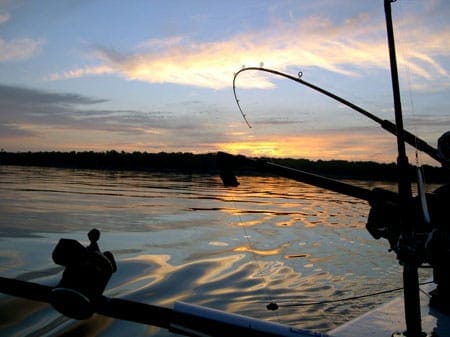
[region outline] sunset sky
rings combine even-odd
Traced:
[[[334,0],[226,1],[62,0],[54,1],[0,0],[0,147],[6,151],[104,151],[114,149],[119,151],[178,152],[206,153],[220,150],[248,155],[327,159],[396,161],[396,139],[369,119],[332,100],[296,83],[257,72],[245,72],[237,78],[237,91],[241,105],[253,128],[248,128],[234,100],[232,88],[233,75],[244,66],[263,66],[296,75],[300,70],[305,80],[340,95],[383,119],[394,120],[383,4],[383,0]],[[393,9],[405,123],[406,128],[434,146],[438,137],[450,128],[450,2],[446,0],[399,0],[392,5]],[[436,164],[425,155],[420,155],[420,162]],[[409,151],[410,161],[414,162],[414,152]]]

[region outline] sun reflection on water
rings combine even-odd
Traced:
[[[87,171],[0,167],[0,197],[3,213],[0,219],[0,259],[2,276],[24,276],[29,280],[55,285],[63,268],[55,268],[50,255],[59,237],[78,239],[86,244],[86,234],[93,226],[102,230],[101,247],[114,253],[119,269],[112,277],[105,294],[111,296],[171,307],[178,300],[280,322],[298,327],[326,331],[384,301],[386,297],[370,298],[349,304],[327,304],[290,308],[282,305],[346,297],[350,295],[378,291],[401,284],[401,269],[385,243],[373,240],[364,228],[369,206],[364,202],[306,185],[275,177],[241,177],[239,188],[227,189],[222,187],[217,176],[119,172],[106,174],[99,171]],[[65,319],[48,306],[0,295],[0,328],[5,336],[44,332],[49,335],[76,333],[93,336],[123,334],[166,337],[171,335],[166,331],[96,316],[83,323]],[[275,315],[264,308],[272,300],[281,306]]]

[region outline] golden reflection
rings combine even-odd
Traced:
[[[209,240],[208,245],[218,247],[225,247],[229,246],[229,244],[225,242],[217,241],[210,241]]]
[[[222,281],[231,274],[236,272],[236,268],[232,268],[246,256],[243,254],[235,254],[230,256],[225,257],[210,258],[197,260],[179,265],[170,265],[168,262],[171,256],[167,255],[142,255],[127,259],[125,260],[134,262],[139,261],[153,266],[157,264],[157,267],[152,267],[151,271],[147,271],[143,270],[144,275],[135,277],[126,283],[132,284],[133,292],[136,292],[142,289],[146,289],[158,282],[164,282],[170,274],[176,274],[190,268],[193,270],[200,268],[202,271],[192,283],[198,287],[204,285]],[[191,291],[185,290],[182,293],[166,294],[164,300],[158,302],[162,305],[169,305],[177,301],[185,300],[188,296],[192,295]]]
[[[167,274],[177,269],[175,267],[168,263],[171,257],[170,255],[153,255],[145,254],[121,260],[124,262],[142,262],[146,265],[153,266],[157,266],[149,273],[143,271],[143,274],[139,276],[137,275],[133,278],[123,283],[122,285],[126,285],[133,284],[133,293],[141,289],[144,289],[156,283],[161,281],[165,278]]]
[[[261,219],[257,219],[253,220],[243,221],[242,218],[239,218],[239,222],[238,225],[242,227],[249,227],[253,226],[258,225],[265,222],[270,222],[270,221],[273,217],[273,215],[266,215]]]
[[[355,217],[356,214],[363,214],[368,206],[361,204],[345,203],[351,198],[318,188],[308,186],[281,178],[269,177],[258,177],[246,176],[241,178],[241,185],[237,188],[225,188],[221,190],[218,199],[228,202],[228,207],[224,207],[219,210],[230,217],[232,226],[251,227],[263,225],[272,225],[277,227],[292,228],[298,227],[307,228],[314,228],[319,226],[338,227],[364,227],[360,216]]]
[[[291,218],[291,219],[283,221],[276,222],[276,224],[275,225],[279,227],[291,227],[299,220],[295,218]]]
[[[223,258],[213,258],[201,261],[194,262],[194,263],[211,262],[215,263],[215,268],[211,268],[207,270],[205,270],[205,274],[200,277],[196,283],[201,284],[206,284],[219,281],[223,278],[223,271],[228,270],[237,262],[243,259],[245,255],[239,254],[238,255],[234,255]]]
[[[238,252],[249,252],[258,255],[262,256],[266,256],[279,255],[281,252],[288,244],[283,244],[281,247],[273,249],[264,250],[260,250],[256,249],[246,246],[242,246],[234,248],[233,251]]]
[[[312,221],[303,220],[304,227],[307,228],[313,228],[319,225],[321,223],[317,221],[311,222]]]
[[[158,255],[142,254],[144,255],[140,255],[130,258],[126,258],[122,260],[125,261],[144,261],[144,262],[156,264],[161,265],[166,265],[168,260],[170,260],[171,256],[169,255]]]

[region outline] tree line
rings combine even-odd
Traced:
[[[196,154],[185,152],[175,152],[171,153],[163,152],[156,153],[138,152],[120,152],[113,150],[102,152],[87,151],[79,152],[74,151],[70,152],[9,152],[0,150],[0,165],[34,166],[85,169],[114,170],[153,171],[164,172],[199,173],[217,174],[220,170],[216,163],[216,153]],[[272,161],[290,167],[309,172],[339,179],[348,178],[370,180],[388,180],[393,181],[397,180],[397,169],[395,163],[380,163],[368,161],[322,160],[313,161],[306,159],[278,158],[258,158]],[[444,168],[425,165],[423,169],[428,182],[450,182],[450,171]],[[239,174],[259,175],[264,173],[254,171],[250,168],[241,168]],[[415,168],[410,166],[410,175],[415,176]]]

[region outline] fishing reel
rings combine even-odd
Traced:
[[[370,203],[371,207],[366,228],[375,239],[383,238],[388,240],[391,248],[395,252],[400,263],[412,262],[419,267],[427,264],[433,268],[433,277],[437,287],[431,294],[430,304],[450,312],[450,220],[448,214],[448,209],[450,197],[450,184],[447,184],[426,195],[428,214],[426,217],[419,197],[415,197],[407,203],[408,215],[404,225],[400,226],[400,206],[397,194],[381,189],[373,189]],[[405,225],[409,227],[410,230],[405,230]]]
[[[448,239],[448,235],[450,231],[450,220],[448,216],[448,200],[450,200],[450,184],[441,187],[432,192],[426,194],[426,198],[429,218],[425,217],[421,202],[418,197],[411,199],[406,206],[408,210],[408,218],[405,222],[408,230],[414,233],[414,239],[409,243],[410,247],[406,251],[404,245],[405,243],[403,235],[405,231],[405,226],[400,226],[400,207],[398,195],[396,193],[381,189],[376,188],[372,190],[370,204],[371,208],[369,213],[368,220],[366,227],[370,234],[376,239],[384,238],[388,240],[392,250],[397,253],[400,262],[412,256],[416,258],[419,263],[428,263],[432,265],[440,264],[440,260],[450,258],[450,247]]]
[[[75,240],[69,239],[60,239],[52,254],[53,261],[57,264],[65,267],[62,277],[58,285],[52,289],[50,297],[50,302],[55,309],[66,316],[80,320],[90,318],[94,312],[94,306],[96,301],[101,297],[106,286],[111,276],[117,269],[115,261],[111,252],[101,252],[97,243],[100,237],[100,230],[93,229],[87,234],[91,244],[85,247]]]

